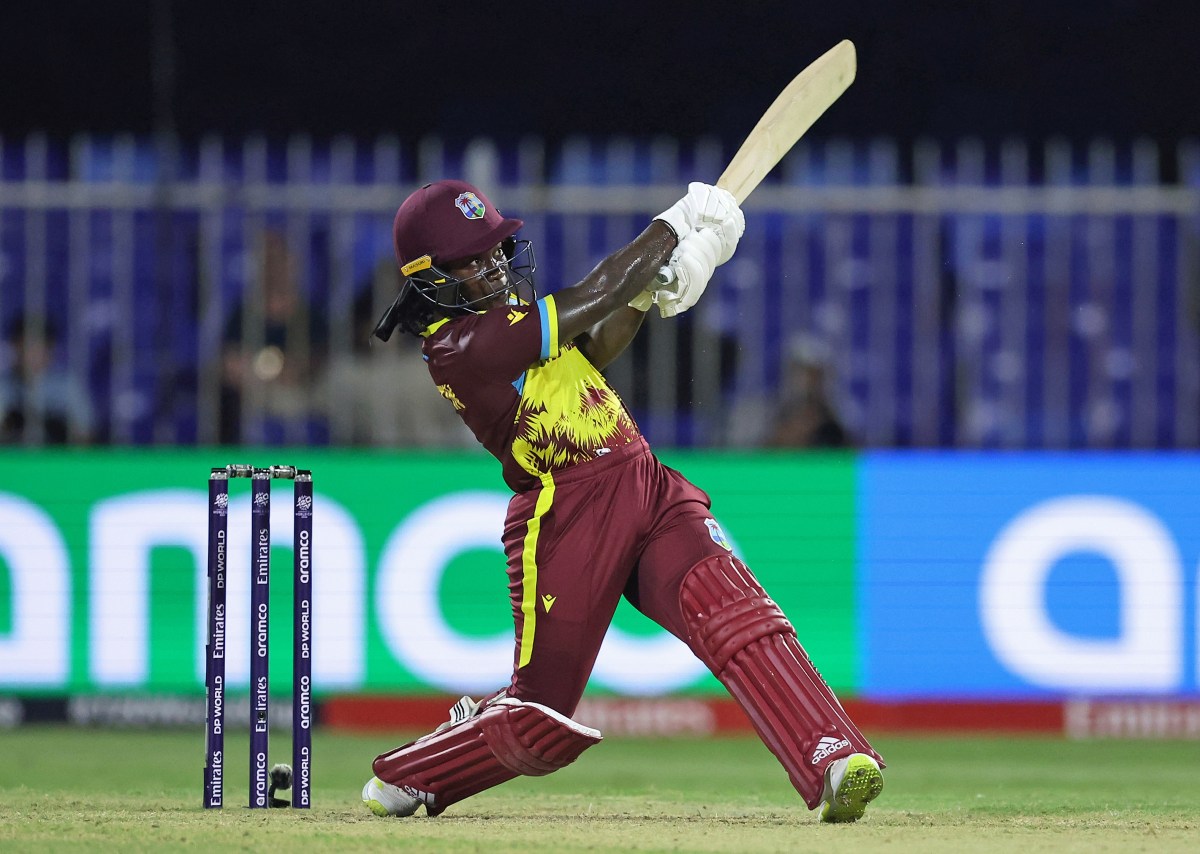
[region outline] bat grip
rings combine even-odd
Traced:
[[[674,271],[668,266],[662,266],[656,275],[656,284],[661,287],[669,286],[674,282],[676,277]]]

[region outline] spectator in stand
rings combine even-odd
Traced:
[[[404,336],[397,347],[371,346],[371,333],[383,311],[394,298],[398,285],[395,261],[389,256],[379,264],[368,286],[363,288],[355,302],[353,340],[350,352],[333,354],[318,394],[323,408],[328,413],[334,440],[362,446],[401,448],[407,447],[474,448],[476,441],[452,406],[429,381],[428,370],[422,358],[420,339]]]
[[[84,386],[73,377],[56,357],[57,329],[48,318],[18,316],[5,326],[4,346],[0,351],[0,444],[88,444],[93,440],[93,407]]]
[[[852,444],[829,396],[827,373],[828,357],[826,344],[800,336],[792,344],[781,387],[772,428],[765,443],[769,447],[839,448]]]
[[[300,292],[297,259],[281,233],[267,229],[258,244],[261,302],[254,299],[250,290],[226,324],[223,337],[219,437],[222,444],[255,443],[282,444],[311,441],[312,413],[311,389],[324,364],[328,330]]]

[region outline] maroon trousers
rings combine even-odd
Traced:
[[[680,613],[680,585],[688,571],[707,556],[729,554],[716,540],[706,520],[712,522],[709,497],[677,472],[658,462],[642,439],[608,455],[557,474],[540,488],[511,498],[503,539],[508,562],[509,590],[516,628],[513,681],[508,694],[528,702],[540,703],[570,717],[579,702],[605,634],[622,594],[647,616],[685,642],[688,634]]]
[[[539,703],[570,717],[576,708],[621,594],[645,614],[687,644],[734,696],[811,809],[827,796],[824,770],[838,758],[864,752],[883,764],[808,658],[789,621],[743,563],[730,553],[710,512],[708,496],[671,469],[659,463],[642,440],[619,451],[545,479],[540,489],[517,495],[511,501],[504,535],[511,599],[517,633],[514,674],[507,694],[524,701]]]

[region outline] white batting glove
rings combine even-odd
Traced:
[[[733,255],[739,241],[745,230],[745,218],[734,196],[728,191],[720,187],[694,183],[689,186],[689,191],[703,197],[703,206],[699,208],[696,221],[692,224],[696,228],[707,227],[717,232],[721,239],[722,247],[717,260],[718,267],[728,261]]]
[[[641,293],[628,303],[629,306],[643,312],[647,311],[655,304],[655,291],[651,288]]]
[[[654,219],[665,221],[672,229],[681,243],[692,230],[704,224],[717,229],[727,228],[732,217],[736,222],[740,217],[739,235],[744,229],[744,219],[732,194],[722,188],[694,181],[689,185],[688,194]]]
[[[681,242],[672,255],[668,265],[675,277],[670,286],[656,290],[654,298],[662,317],[672,317],[685,312],[695,305],[704,291],[715,269],[722,245],[722,238],[716,231],[707,227],[702,227],[691,232],[685,240]]]
[[[745,231],[745,218],[740,208],[735,203],[731,215],[719,223],[706,224],[704,228],[711,228],[718,233],[721,239],[721,250],[716,261],[718,267],[732,258],[739,242]]]

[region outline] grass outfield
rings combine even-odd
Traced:
[[[202,732],[185,731],[123,731],[33,727],[0,732],[0,851],[143,850],[161,846],[238,850],[378,850],[389,844],[420,851],[540,851],[835,852],[880,848],[890,852],[1200,851],[1200,780],[1195,743],[1101,741],[1081,743],[1047,739],[952,739],[878,738],[878,745],[889,762],[884,793],[857,825],[823,826],[805,809],[768,752],[755,740],[610,740],[584,754],[574,766],[546,778],[516,780],[455,806],[440,818],[376,819],[357,802],[372,756],[404,739],[317,731],[314,749],[314,808],[308,812],[246,810],[246,737],[227,735],[226,808],[219,813],[200,810]],[[272,761],[288,761],[287,738],[275,737]]]

